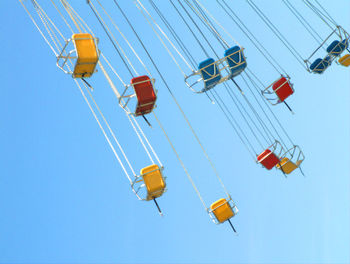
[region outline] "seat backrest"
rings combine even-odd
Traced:
[[[321,58],[316,59],[310,66],[310,70],[315,73],[321,74],[330,66],[332,61],[330,56],[328,56],[322,60]]]
[[[139,76],[134,78],[131,80],[131,84],[133,87],[136,94],[137,100],[138,100],[136,110],[135,112],[136,116],[149,113],[151,112],[155,104],[156,99],[157,99],[151,79],[148,76],[144,75],[143,76]]]
[[[327,52],[332,55],[337,56],[338,56],[347,48],[348,44],[348,43],[347,39],[345,39],[341,41],[336,40],[331,43],[327,48]]]
[[[288,79],[284,77],[281,77],[280,79],[275,82],[272,86],[273,91],[274,90],[280,101],[281,102],[282,102],[292,94],[294,93],[294,91]]]
[[[79,34],[74,34],[72,35],[72,39],[74,42],[76,50],[78,57],[78,63],[82,63],[97,62],[98,58],[98,56],[96,46],[93,38],[91,34],[85,33],[77,33]]]
[[[98,61],[98,54],[96,44],[91,34],[85,33],[80,33],[78,34],[73,34],[72,39],[74,43],[77,54],[77,58],[73,73],[73,77],[76,78],[89,77],[94,73],[96,65]]]
[[[201,62],[198,67],[203,79],[205,87],[204,90],[208,90],[214,87],[221,79],[221,74],[216,63],[213,58],[209,58],[206,60]]]
[[[143,103],[147,103],[156,100],[156,96],[151,79],[147,76],[146,75],[142,76],[136,77],[131,80],[131,84],[133,87],[135,91],[138,102]]]
[[[234,215],[234,213],[230,205],[227,201],[226,199],[222,198],[211,204],[210,208],[217,219],[220,223],[222,223],[227,220],[233,217]]]
[[[154,164],[141,169],[141,174],[147,190],[147,199],[152,199],[161,196],[164,191],[166,185],[161,171],[158,165]]]
[[[226,50],[224,54],[226,58],[227,63],[229,66],[231,77],[232,78],[238,75],[242,72],[243,72],[247,65],[247,63],[243,53],[243,49],[237,45]]]
[[[270,170],[274,167],[280,162],[280,159],[269,149],[265,149],[257,158],[258,162],[262,164],[266,169]]]

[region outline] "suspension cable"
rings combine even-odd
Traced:
[[[68,3],[64,0],[60,0],[61,3],[69,16],[76,27],[81,34],[82,32],[82,30],[76,20],[73,14],[72,13]]]
[[[291,12],[299,21],[302,25],[309,33],[319,45],[322,45],[323,40],[322,38],[317,32],[310,24],[301,14],[291,3],[290,1],[286,0],[282,0],[283,2]]]
[[[108,136],[100,122],[90,103],[86,97],[77,80],[75,78],[74,80],[78,87],[82,95],[90,110],[99,126],[102,132],[110,147],[118,161],[124,172],[130,183],[131,185],[132,183],[132,181],[122,162],[115,149]]]
[[[227,3],[225,0],[222,0],[222,4],[217,0],[217,2],[222,8],[230,18],[246,36],[252,43],[257,49],[265,58],[276,71],[277,71],[280,75],[282,71],[286,76],[288,75],[286,71],[271,54],[264,46],[247,27],[234,11]],[[224,4],[226,7],[222,6]]]
[[[216,25],[220,27],[234,43],[240,47],[241,47],[240,43],[234,39],[232,35],[225,29],[226,28],[222,26],[221,23],[218,22],[208,9],[206,9],[202,3],[198,0],[192,0],[194,1],[200,6],[203,11],[204,9],[204,12],[208,14],[210,18],[214,21]]]
[[[185,173],[189,180],[196,193],[203,205],[206,211],[208,208],[205,203],[203,198],[194,182],[194,181],[188,171],[179,154],[175,148],[175,147],[169,137],[160,121],[156,115],[155,112],[153,112],[154,116],[167,140],[176,156],[181,165],[185,172]]]
[[[242,129],[227,106],[224,102],[221,97],[220,98],[215,90],[214,91],[210,91],[216,103],[224,114],[239,138],[250,154],[254,161],[255,161],[256,153],[257,153],[251,143]]]
[[[172,0],[169,0],[172,5],[187,27],[192,34],[192,35],[195,39],[201,48],[203,52],[206,55],[204,56],[210,57],[209,55],[198,38],[191,28],[188,23],[183,16],[176,6],[173,2]]]
[[[152,75],[150,71],[146,65],[144,63],[133,47],[120,29],[117,25],[113,19],[108,13],[99,0],[96,0],[98,4],[99,4],[103,11],[107,16],[115,28],[119,33],[127,44],[130,49],[146,71],[149,76],[152,77]]]
[[[50,0],[53,5],[62,18],[63,20],[70,30],[73,35],[74,33],[74,32],[72,28],[66,19],[57,6],[53,0]]]
[[[330,29],[334,29],[333,28],[330,24],[331,23],[337,26],[337,24],[334,20],[330,19],[319,9],[309,1],[307,0],[303,0],[304,4],[312,10]],[[327,21],[328,19],[329,23]]]
[[[167,35],[157,23],[148,11],[142,4],[139,0],[133,0],[135,1],[135,5],[140,11],[147,21],[157,36],[160,41],[161,41],[163,45],[167,50],[169,54],[170,55],[171,55],[173,59],[180,69],[184,76],[186,76],[184,72],[177,62],[172,54],[158,33],[154,28],[147,16],[151,19],[153,23],[158,29],[161,33],[184,62],[188,68],[192,71],[194,71],[188,62],[178,50],[174,44],[172,42]],[[116,3],[116,0],[113,1]]]
[[[89,5],[95,16],[99,22],[104,31],[117,52],[124,65],[127,69],[132,78],[134,78],[134,75],[131,70],[128,64],[125,60],[123,55],[121,53],[116,44],[117,42],[116,40],[108,28],[105,24],[102,19],[98,14],[91,1],[88,1]]]
[[[316,2],[324,12],[327,16],[325,17],[329,17],[327,18],[335,25],[337,25],[337,23],[327,11],[319,2],[318,0],[315,0]]]
[[[300,54],[291,44],[282,34],[277,28],[257,6],[252,0],[246,0],[251,7],[262,20],[275,35],[283,44],[297,60],[302,66],[304,69],[308,70],[304,63],[304,59],[303,58]]]
[[[248,68],[247,71],[248,69],[249,75],[247,72],[246,74],[248,78],[251,82],[263,101],[267,108],[274,118],[284,133],[290,142],[293,146],[295,145],[291,139],[287,132],[282,125],[279,120],[276,116],[272,110],[270,106],[263,97],[263,96],[260,91],[261,91],[250,75],[254,76],[254,78],[260,82],[261,84],[261,82],[255,74]],[[268,118],[269,121],[272,126],[272,121]],[[266,113],[264,112],[267,117],[268,117]],[[275,128],[274,129],[275,131]]]
[[[213,24],[205,14],[201,8],[198,4],[198,3],[194,1],[194,2],[196,6],[195,8],[188,0],[184,0],[187,5],[197,17],[199,20],[203,21],[203,23],[208,30],[209,30],[218,41],[220,45],[222,45],[223,48],[226,49],[230,46],[228,44],[226,41],[217,30]]]
[[[187,58],[187,60],[191,63],[193,68],[194,68],[197,66],[197,62],[184,44],[183,42],[174,29],[166,18],[158,7],[154,4],[153,0],[149,0],[149,1],[153,8],[161,19],[179,46],[183,53]]]

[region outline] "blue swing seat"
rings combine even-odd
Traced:
[[[348,47],[348,43],[347,39],[345,39],[341,41],[336,40],[331,43],[327,48],[327,53],[328,51],[329,55],[338,56]]]
[[[234,78],[234,77],[239,75],[247,67],[247,63],[243,53],[243,48],[242,50],[239,46],[235,46],[226,50],[224,55],[225,55],[227,63],[228,63],[230,71],[230,78]]]
[[[207,60],[203,61],[199,64],[198,68],[202,76],[204,83],[204,88],[201,90],[204,92],[211,89],[217,85],[221,79],[222,77],[220,72],[216,63],[213,58],[208,58]]]
[[[331,65],[332,61],[330,56],[328,56],[322,60],[321,58],[316,59],[310,66],[310,70],[314,73],[321,74]]]

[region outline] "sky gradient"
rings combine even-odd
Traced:
[[[235,9],[248,26],[286,69],[292,78],[296,92],[288,101],[296,114],[291,114],[282,104],[272,109],[294,140],[303,150],[306,157],[303,167],[306,177],[295,171],[287,179],[277,170],[268,171],[253,162],[248,153],[216,105],[211,104],[204,94],[196,95],[185,86],[182,75],[157,39],[132,1],[119,1],[138,31],[200,137],[239,209],[239,214],[231,220],[240,234],[235,236],[227,223],[218,226],[211,222],[174,154],[153,117],[149,119],[154,125],[151,129],[140,119],[140,123],[164,165],[168,191],[158,201],[166,216],[160,218],[153,203],[138,201],[71,77],[56,68],[56,59],[33,25],[18,1],[0,1],[0,27],[2,34],[3,61],[1,65],[2,79],[0,142],[0,263],[266,263],[350,263],[350,185],[349,181],[350,81],[349,69],[334,64],[322,75],[312,75],[305,71],[254,14],[245,1],[235,1]],[[158,93],[156,113],[170,136],[208,204],[220,198],[223,193],[180,113],[143,50],[111,1],[102,1],[155,76]],[[149,164],[123,112],[100,71],[88,80],[95,86],[94,95],[128,155],[138,170]],[[309,54],[316,45],[281,2],[269,0],[256,2],[304,55]],[[277,76],[251,43],[220,9],[215,1],[205,0],[204,4],[245,49],[249,68],[268,84]],[[69,1],[100,38],[99,48],[108,56],[123,78],[128,82],[128,74],[85,2]],[[181,35],[198,61],[205,58],[167,1],[155,1]],[[332,5],[327,1],[320,1],[339,24],[350,31],[350,3],[346,0],[337,0]],[[297,6],[323,35],[327,35],[328,29],[298,1]],[[220,55],[224,52],[221,46],[214,45]]]

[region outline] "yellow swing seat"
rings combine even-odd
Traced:
[[[342,65],[346,67],[350,66],[350,54],[347,54],[345,55],[340,58],[339,58],[338,62]]]
[[[211,204],[210,208],[212,213],[214,214],[219,223],[222,223],[231,218],[235,215],[235,214],[232,208],[229,203],[226,199],[222,198]]]
[[[73,78],[77,78],[90,77],[94,72],[99,58],[97,49],[94,38],[91,34],[85,33],[80,33],[78,34],[73,34],[72,38],[75,48],[77,54],[77,58],[73,73],[72,72]]]
[[[277,168],[283,170],[283,171],[285,174],[289,174],[299,167],[302,161],[303,160],[298,160],[296,163],[292,162],[289,158],[285,157],[284,157],[279,164],[276,165]]]
[[[141,172],[140,172],[147,190],[147,195],[146,200],[152,200],[159,197],[164,193],[166,185],[162,174],[161,169],[158,165],[154,164],[141,169]]]

